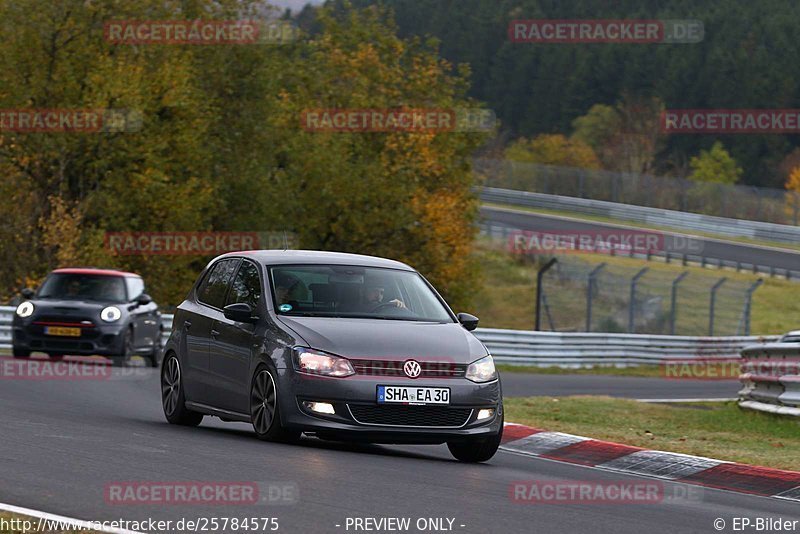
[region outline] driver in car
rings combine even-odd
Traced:
[[[370,311],[374,311],[383,306],[389,307],[394,306],[394,307],[406,309],[406,306],[404,302],[398,299],[393,299],[386,302],[383,301],[384,298],[385,288],[381,285],[377,283],[371,283],[365,287],[364,299],[366,306]]]

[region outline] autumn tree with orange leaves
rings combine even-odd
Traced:
[[[178,304],[209,257],[115,256],[105,249],[103,237],[107,231],[295,231],[303,248],[374,254],[399,259],[419,268],[457,307],[467,307],[476,276],[471,254],[477,205],[472,192],[471,156],[484,134],[450,131],[428,132],[310,132],[299,127],[303,110],[325,108],[430,108],[451,110],[477,106],[466,97],[469,71],[442,61],[434,43],[399,38],[388,11],[380,9],[320,8],[315,33],[281,46],[257,45],[118,45],[103,39],[103,22],[110,20],[223,20],[260,18],[269,8],[265,2],[222,0],[180,3],[103,1],[42,4],[35,12],[18,3],[0,2],[0,24],[6,37],[0,45],[0,108],[120,108],[138,110],[143,118],[140,130],[123,133],[3,133],[0,142],[0,205],[5,221],[0,230],[0,256],[9,268],[0,273],[0,299],[6,299],[53,268],[76,263],[136,270],[146,277],[155,300],[168,305]]]

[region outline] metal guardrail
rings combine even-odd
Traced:
[[[705,337],[607,333],[568,333],[487,329],[479,328],[474,332],[488,348],[499,364],[573,367],[608,366],[632,366],[644,364],[662,364],[666,362],[719,359],[726,360],[737,357],[744,346],[778,340],[778,336]]]
[[[704,337],[603,333],[562,333],[480,328],[475,331],[476,336],[486,345],[498,363],[516,365],[579,367],[602,366],[622,366],[663,363],[667,361],[702,359],[729,359],[737,356],[745,346],[777,340],[778,336],[759,337],[755,336],[733,337]],[[0,349],[11,349],[10,323],[14,312],[14,307],[0,307]],[[165,340],[169,335],[172,327],[173,315],[165,314],[161,316]]]
[[[485,187],[480,190],[479,195],[482,201],[578,213],[631,221],[643,224],[716,234],[731,237],[743,237],[759,240],[796,244],[800,239],[800,226],[796,226],[729,218],[605,201],[496,188]]]
[[[739,403],[740,407],[771,413],[800,416],[800,342],[779,342],[756,346],[749,346],[740,351],[743,360],[740,380],[743,386],[739,393]]]

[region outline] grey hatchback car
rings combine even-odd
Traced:
[[[397,261],[368,256],[314,251],[252,251],[225,254],[210,262],[174,315],[172,334],[166,345],[161,374],[162,406],[170,424],[199,425],[205,415],[251,423],[258,437],[265,440],[293,440],[303,433],[323,439],[363,441],[377,443],[446,444],[454,457],[465,462],[485,462],[497,452],[503,433],[503,409],[501,385],[491,354],[472,333],[479,320],[470,314],[454,314],[436,290],[414,269]]]

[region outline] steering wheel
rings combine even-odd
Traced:
[[[393,302],[386,302],[378,305],[371,310],[372,313],[374,313],[385,308],[390,308],[388,307],[399,309],[404,309],[399,307]]]

